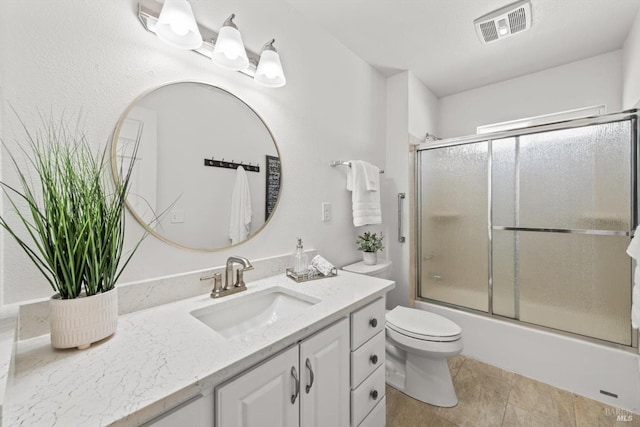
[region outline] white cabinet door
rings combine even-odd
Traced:
[[[350,420],[350,362],[349,319],[347,318],[304,341],[300,344],[301,396],[300,427],[348,427]]]
[[[297,345],[251,370],[216,390],[217,413],[216,425],[220,427],[263,427],[267,426],[290,427],[298,426],[299,418],[299,402],[300,394],[296,393],[300,387],[299,379],[300,373],[298,366],[299,353]]]

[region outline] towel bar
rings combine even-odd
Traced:
[[[330,163],[331,168],[332,167],[339,166],[346,166],[351,167],[351,162],[347,161],[339,161],[335,160]],[[384,174],[384,170],[379,168],[380,174]]]

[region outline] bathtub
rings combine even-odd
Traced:
[[[632,351],[612,347],[529,327],[523,324],[507,322],[455,309],[421,301],[415,301],[415,308],[436,313],[454,321],[462,328],[464,345],[462,354],[489,364],[616,407],[640,413],[640,355]]]

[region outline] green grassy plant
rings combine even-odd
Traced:
[[[41,117],[41,127],[32,132],[21,119],[26,137],[21,147],[25,160],[22,167],[15,155],[7,151],[17,174],[18,183],[14,186],[0,180],[0,185],[27,235],[20,234],[15,226],[8,223],[7,218],[0,213],[0,224],[16,241],[62,299],[77,298],[83,290],[89,295],[111,290],[141,243],[141,239],[123,260],[125,221],[125,203],[130,184],[133,161],[121,176],[121,181],[117,185],[108,179],[108,163],[107,148],[94,155],[85,133],[78,130],[72,130],[65,124],[64,117],[59,120]],[[29,169],[35,172],[36,182],[30,178]],[[136,142],[133,157],[138,146]]]

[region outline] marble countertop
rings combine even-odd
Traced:
[[[206,294],[120,316],[116,335],[85,350],[53,350],[48,335],[17,342],[14,371],[8,386],[3,418],[4,426],[95,426],[112,425],[125,426],[138,425],[240,373],[255,364],[338,320],[356,309],[385,294],[394,287],[394,282],[340,271],[337,277],[302,283],[297,283],[282,274],[248,283],[248,291],[214,300]],[[234,300],[273,287],[287,288],[288,292],[310,297],[320,301],[301,312],[234,338],[226,339],[189,314],[197,309]]]

